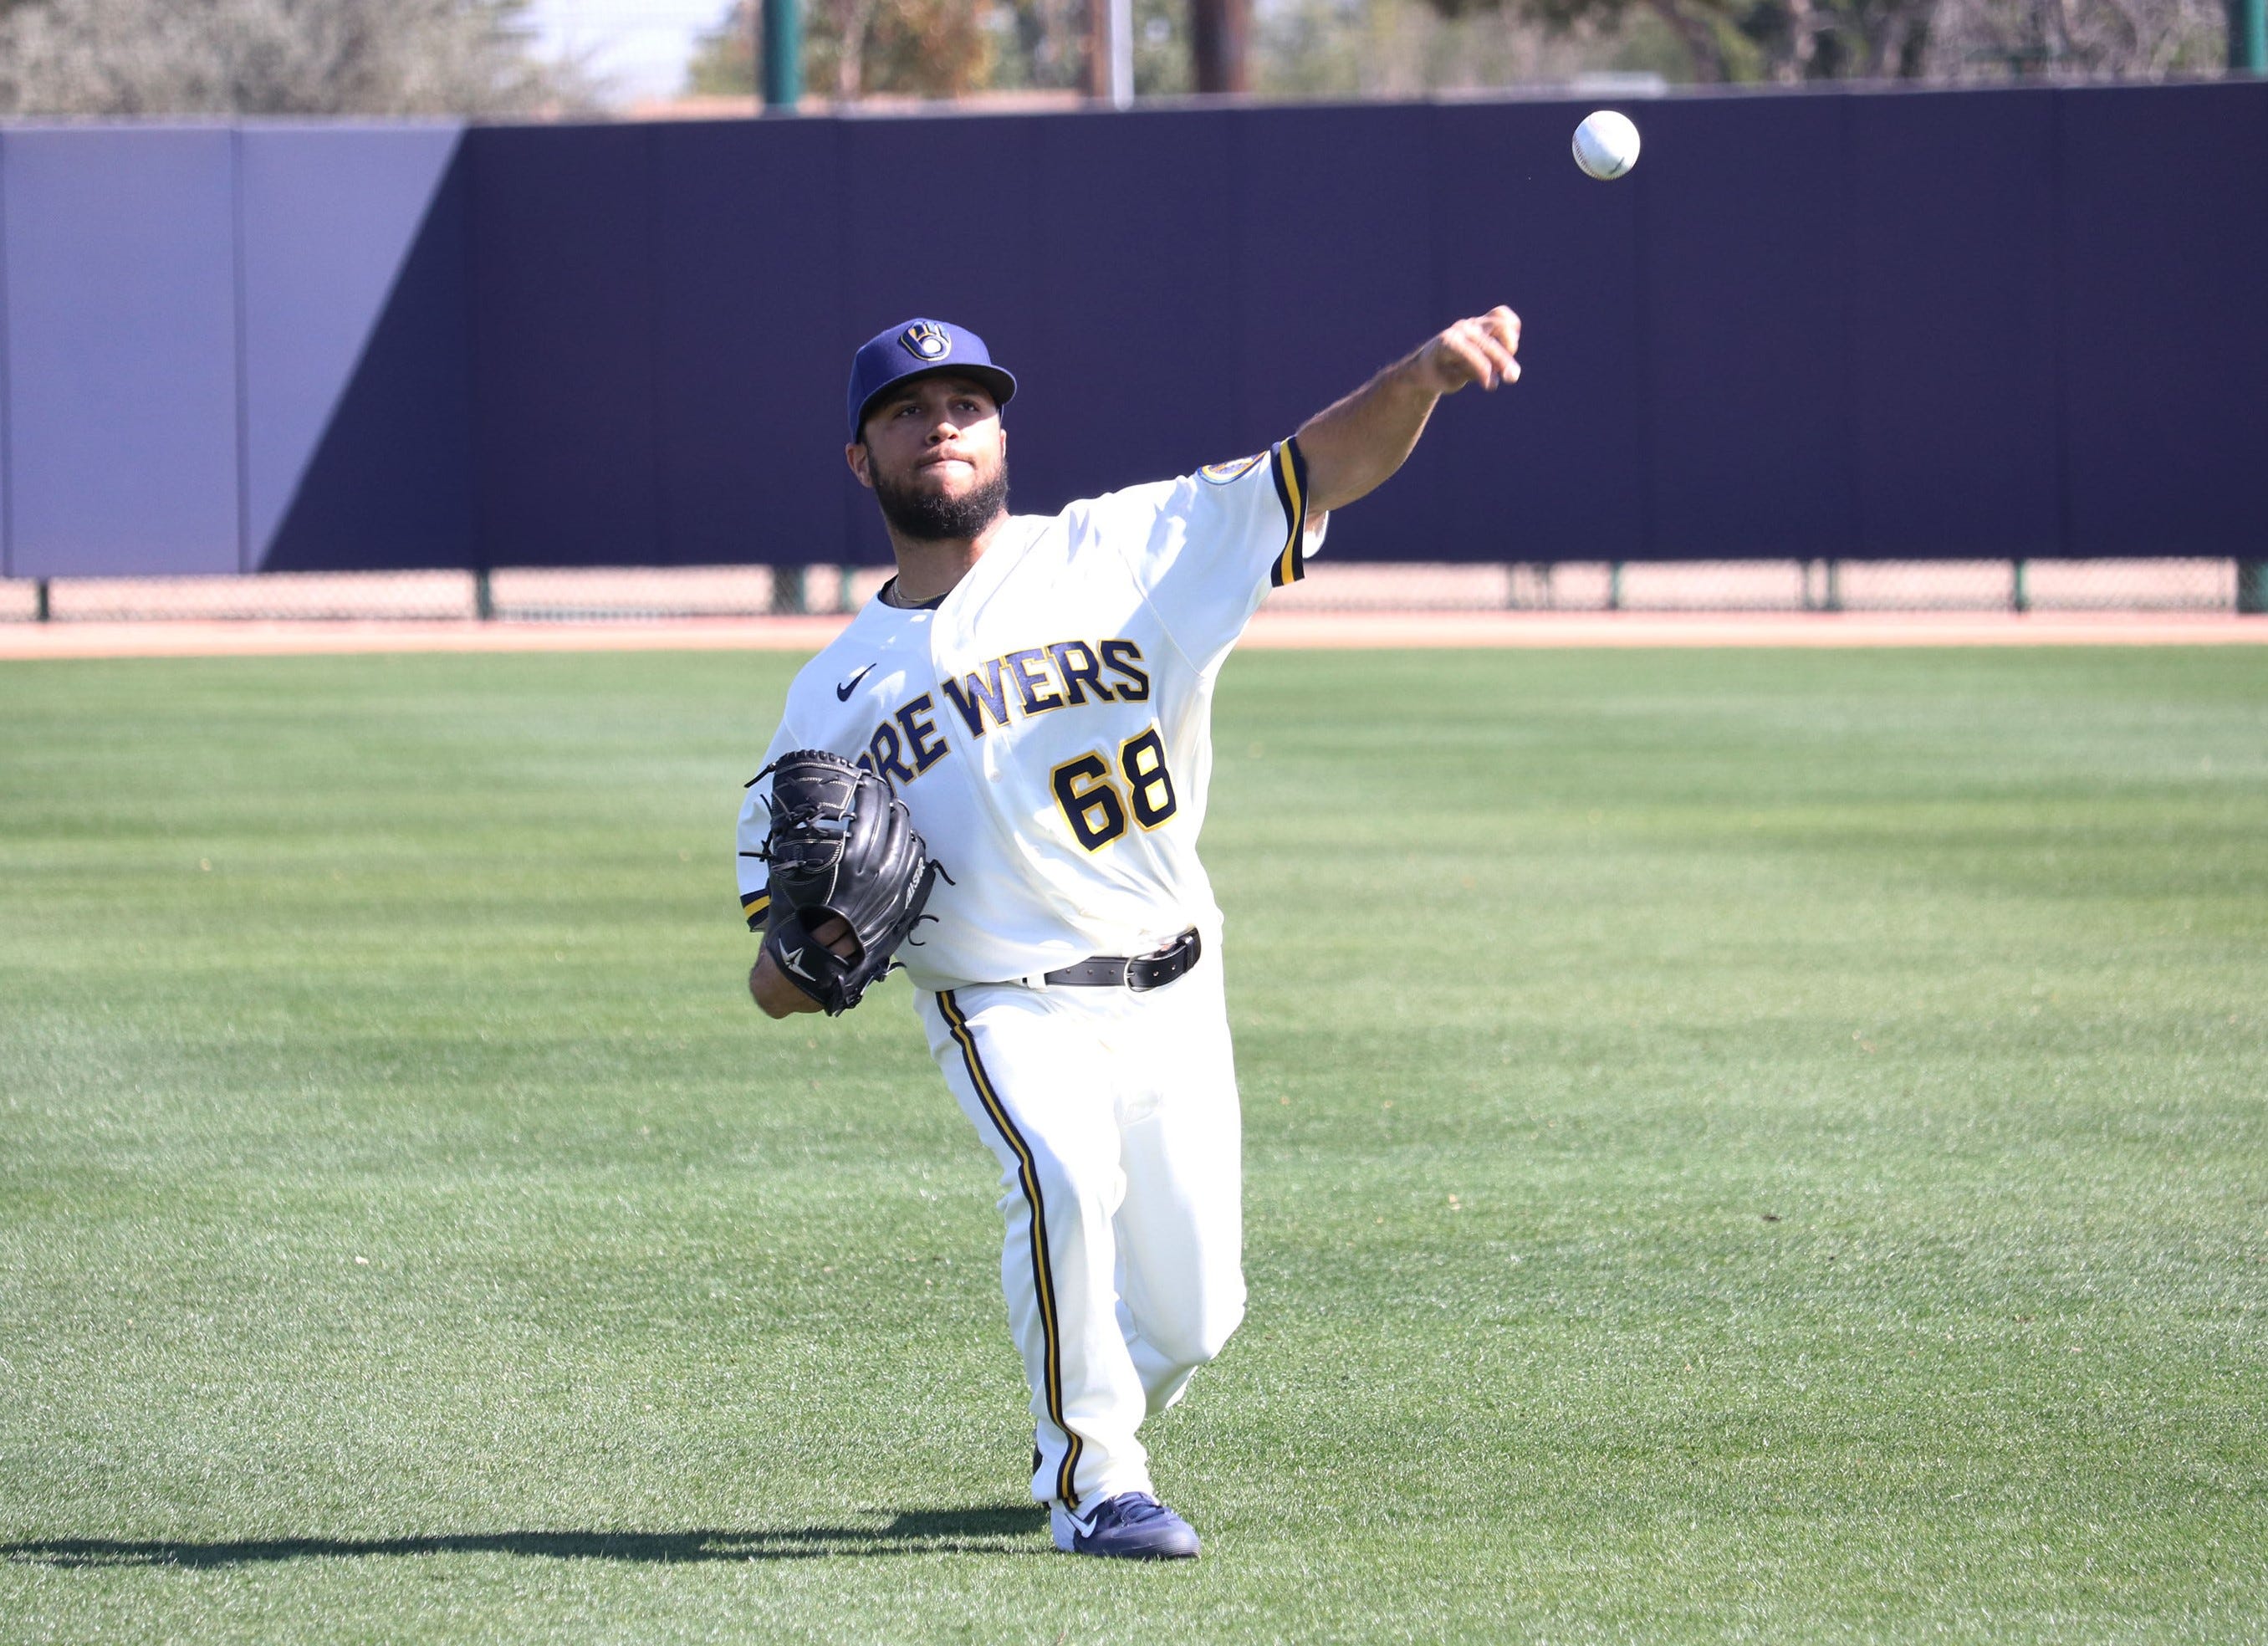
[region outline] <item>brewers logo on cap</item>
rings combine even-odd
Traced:
[[[908,328],[899,339],[902,345],[917,358],[931,361],[943,359],[950,353],[952,346],[950,336],[942,328],[932,322],[919,321]]]

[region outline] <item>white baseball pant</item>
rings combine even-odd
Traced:
[[[1241,1121],[1218,947],[1210,942],[1195,968],[1162,989],[987,985],[917,995],[932,1052],[955,1097],[1001,1163],[1005,1235],[1001,1275],[1011,1327],[1027,1373],[1039,1456],[1033,1495],[1071,1509],[1123,1492],[1152,1490],[1138,1424],[1177,1401],[1196,1369],[1215,1358],[1242,1318]]]

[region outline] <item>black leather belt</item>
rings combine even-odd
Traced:
[[[1077,986],[1123,986],[1136,993],[1159,988],[1177,979],[1193,968],[1202,955],[1201,938],[1193,926],[1157,951],[1140,956],[1097,956],[1043,975],[1046,985]]]

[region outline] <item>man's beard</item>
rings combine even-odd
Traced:
[[[902,484],[877,469],[873,470],[875,495],[886,520],[900,536],[917,541],[955,541],[974,538],[1004,512],[1008,491],[1008,476],[1005,456],[990,476],[961,497],[952,498],[917,491],[909,482]]]

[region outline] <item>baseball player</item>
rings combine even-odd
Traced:
[[[976,335],[947,321],[918,319],[881,332],[856,353],[848,392],[848,462],[883,511],[897,574],[799,675],[739,822],[741,907],[765,942],[748,979],[752,997],[772,1017],[853,1003],[814,976],[860,950],[851,923],[804,905],[776,910],[767,860],[776,764],[793,750],[832,753],[887,786],[940,870],[914,934],[898,950],[934,1060],[1001,1169],[1004,1291],[1037,1427],[1031,1491],[1049,1506],[1057,1547],[1089,1555],[1175,1559],[1199,1552],[1196,1532],[1156,1498],[1139,1425],[1182,1398],[1195,1370],[1217,1356],[1242,1317],[1240,1113],[1222,985],[1222,918],[1196,852],[1211,778],[1211,707],[1218,669],[1269,589],[1300,579],[1331,511],[1363,497],[1400,467],[1441,395],[1517,379],[1518,317],[1504,307],[1455,323],[1263,453],[1069,506],[1052,517],[1009,514],[1004,411],[1018,387]]]

